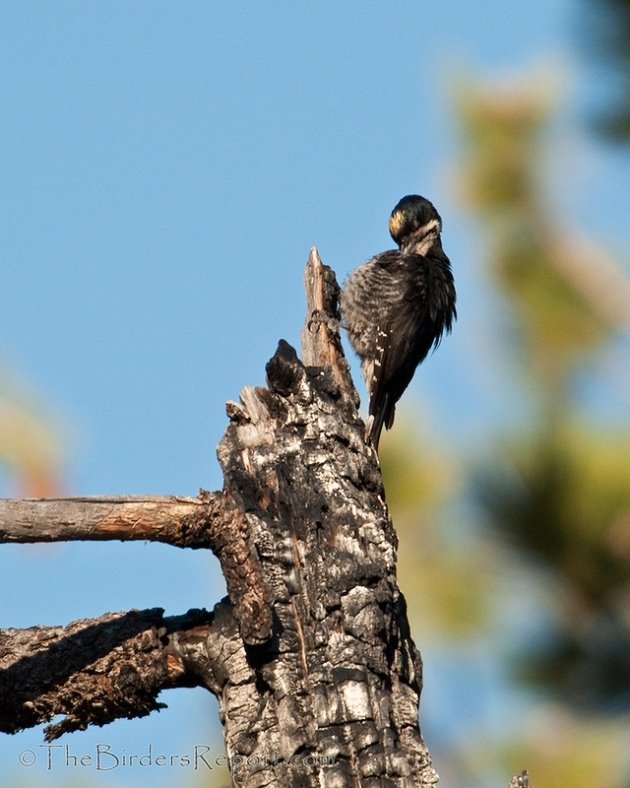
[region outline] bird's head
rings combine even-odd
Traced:
[[[411,251],[424,255],[434,244],[439,242],[442,226],[441,217],[431,202],[418,195],[407,195],[400,200],[392,211],[389,222],[389,230],[393,239],[403,251]]]

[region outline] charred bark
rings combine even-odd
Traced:
[[[162,609],[107,614],[97,619],[76,621],[65,627],[34,627],[26,629],[5,629],[0,632],[0,731],[11,733],[45,722],[59,714],[66,715],[62,721],[46,728],[45,737],[50,741],[70,731],[84,729],[90,724],[103,725],[122,717],[131,718],[144,716],[164,706],[155,700],[159,691],[167,687],[192,686],[212,680],[212,671],[206,657],[203,671],[199,671],[199,653],[205,654],[205,643],[210,633],[211,616],[204,611],[190,611],[184,616],[164,618]]]
[[[338,339],[337,280],[312,250],[306,273],[308,309],[301,359],[284,340],[267,366],[267,388],[244,387],[238,403],[228,402],[229,426],[217,450],[225,481],[222,493],[201,492],[198,498],[122,498],[0,502],[0,541],[27,542],[67,539],[144,539],[213,550],[221,562],[229,595],[210,613],[196,611],[165,620],[160,609],[113,614],[59,628],[6,629],[0,633],[0,730],[12,732],[64,714],[66,719],[47,728],[47,737],[122,717],[142,716],[159,707],[155,697],[163,687],[202,686],[218,696],[234,784],[238,786],[431,786],[438,781],[417,722],[422,673],[420,656],[410,636],[404,599],[395,580],[397,540],[386,506],[378,458],[364,440],[364,426],[357,412],[358,398]]]
[[[312,360],[327,354],[329,366],[304,366],[290,346],[282,341],[267,368],[268,388],[244,388],[240,404],[229,405],[231,423],[217,450],[228,491],[247,516],[250,538],[256,547],[273,600],[272,636],[258,647],[245,647],[245,658],[235,676],[226,671],[219,697],[229,756],[240,756],[233,773],[237,785],[327,786],[364,785],[432,785],[438,780],[418,727],[418,705],[421,682],[421,659],[410,637],[403,598],[395,578],[396,538],[386,507],[377,457],[363,439],[364,429],[356,408],[356,398],[340,348],[333,343],[326,350],[307,347],[304,356]],[[331,332],[335,336],[336,306],[331,302],[311,305],[303,343]],[[313,255],[311,265],[321,265]]]

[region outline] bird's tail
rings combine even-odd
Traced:
[[[390,430],[394,420],[395,404],[390,402],[390,396],[387,392],[380,402],[370,402],[370,413],[366,425],[366,441],[370,443],[377,452],[383,426]]]

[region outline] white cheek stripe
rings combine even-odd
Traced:
[[[433,219],[421,228],[421,233],[423,237],[430,232],[436,229],[440,230],[440,223],[438,219]],[[420,230],[419,233],[420,235]]]
[[[413,245],[413,249],[417,254],[424,255],[430,250],[435,240],[435,231],[440,231],[440,223],[436,218],[427,223],[418,233],[418,234],[422,233],[422,240],[418,243]]]

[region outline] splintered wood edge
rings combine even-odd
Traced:
[[[315,246],[310,251],[304,274],[306,301],[307,306],[305,324],[301,334],[302,354],[303,363],[307,366],[328,367],[339,387],[355,399],[356,392],[350,376],[349,367],[342,350],[339,332],[339,318],[337,301],[339,289],[334,272],[330,267],[324,265]]]

